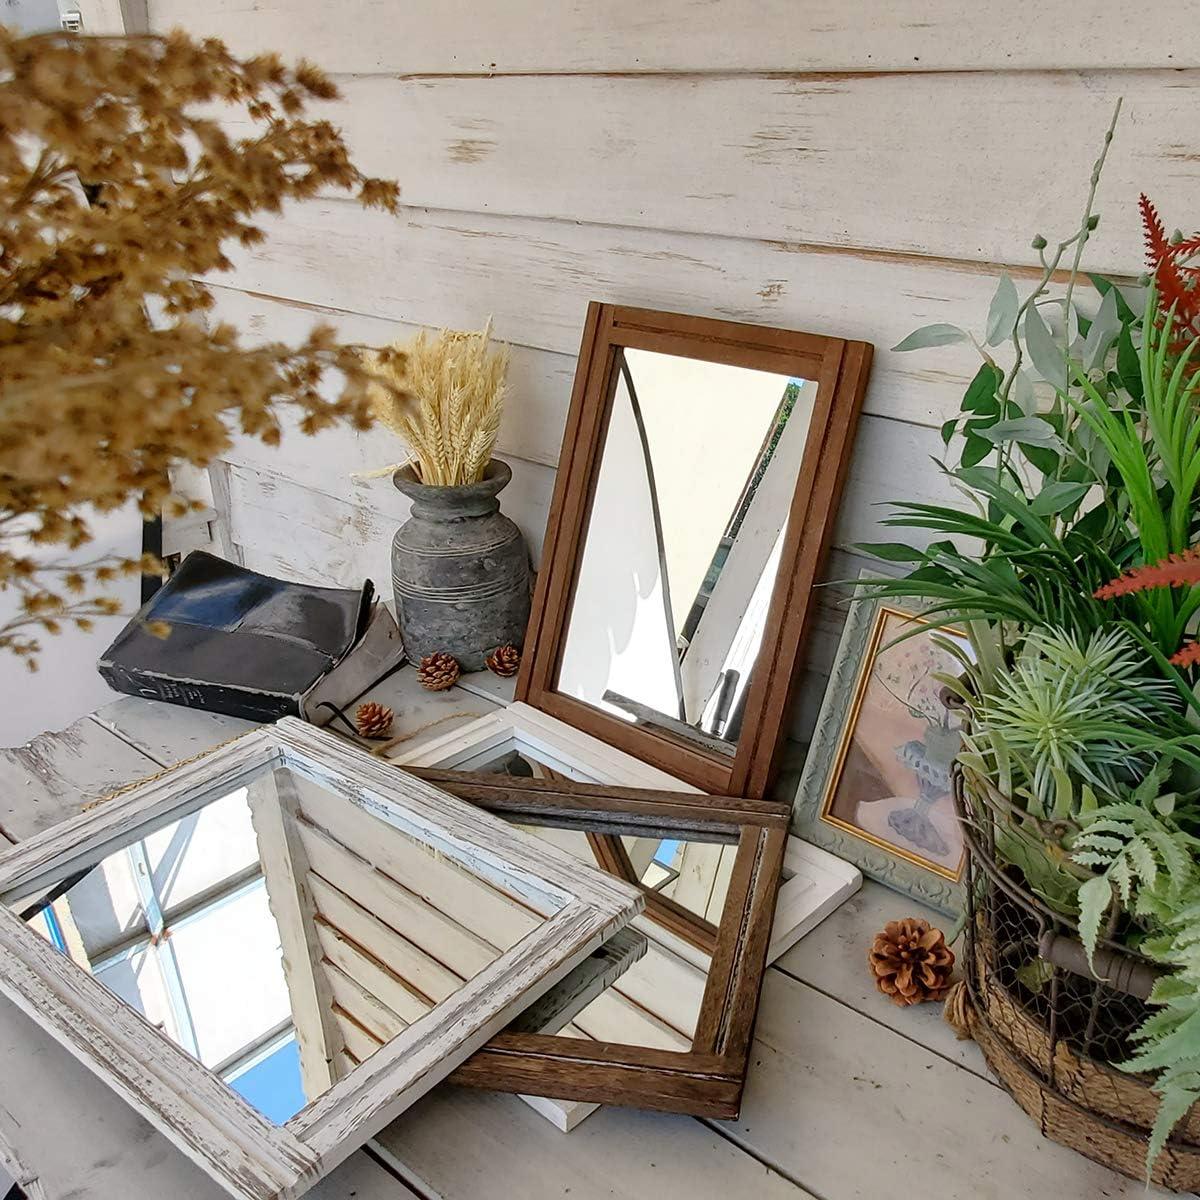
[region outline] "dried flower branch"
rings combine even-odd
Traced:
[[[471,484],[482,479],[498,435],[506,390],[508,347],[490,345],[491,323],[479,332],[442,331],[434,337],[422,330],[407,347],[394,347],[392,365],[375,358],[372,364],[375,385],[369,393],[377,417],[409,445],[423,483],[444,486]]]
[[[303,119],[307,102],[335,98],[333,84],[311,63],[288,69],[273,54],[238,60],[218,41],[184,37],[86,38],[58,33],[21,38],[0,27],[0,590],[18,589],[22,614],[0,629],[0,647],[30,657],[38,650],[33,633],[110,611],[112,601],[86,594],[114,571],[142,569],[140,560],[69,571],[66,586],[50,585],[40,548],[51,543],[74,549],[89,540],[88,511],[110,511],[134,498],[147,515],[161,510],[169,495],[168,466],[180,459],[202,467],[228,447],[232,425],[271,444],[279,440],[282,409],[299,410],[299,428],[310,434],[344,419],[365,428],[370,418],[361,348],[339,344],[329,328],[316,328],[298,347],[274,343],[245,349],[227,324],[205,329],[199,317],[212,300],[200,277],[232,267],[224,251],[231,241],[252,247],[265,237],[253,218],[328,188],[347,189],[362,205],[396,210],[397,185],[361,175],[332,124]],[[215,119],[219,104],[239,105],[255,125],[252,136],[232,139]]]

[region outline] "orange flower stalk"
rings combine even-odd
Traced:
[[[1173,656],[1169,660],[1172,664],[1181,667],[1200,666],[1200,641],[1193,641],[1188,643]]]
[[[1160,562],[1131,569],[1118,578],[1096,590],[1094,594],[1097,599],[1112,599],[1159,587],[1180,587],[1200,584],[1200,547],[1195,547],[1187,551],[1169,556]]]
[[[1144,193],[1138,199],[1143,222],[1149,268],[1155,278],[1164,313],[1174,308],[1174,319],[1181,335],[1172,346],[1173,352],[1179,353],[1190,340],[1200,335],[1200,268],[1187,265],[1188,260],[1200,252],[1200,237],[1171,241],[1153,204]]]

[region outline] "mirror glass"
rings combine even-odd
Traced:
[[[648,909],[629,926],[647,937],[647,951],[625,973],[566,1023],[542,1031],[566,1036],[677,1051],[690,1050],[711,964],[711,953],[683,937]],[[599,825],[587,830],[549,823],[517,824],[530,834],[550,842],[586,862],[608,869],[597,853],[596,839],[603,836],[623,845],[643,886],[673,899],[715,927],[720,923],[737,846],[730,840],[705,839],[690,833],[686,836],[621,835]],[[564,774],[525,747],[509,744],[483,752],[457,768],[529,778],[563,778]],[[715,929],[708,929],[706,941],[715,936]]]
[[[816,395],[814,382],[757,370],[625,347],[617,353],[611,404],[557,678],[557,690],[611,714],[727,756],[736,750],[748,688],[762,639]]]
[[[622,841],[637,878],[646,886],[677,903],[714,925],[719,925],[724,906],[737,845],[731,843],[703,842],[676,838],[640,837],[625,835]]]
[[[557,908],[551,897],[509,893],[387,820],[285,767],[258,773],[241,786],[167,823],[133,831],[123,843],[33,897],[11,904],[24,920],[277,1124],[286,1121],[533,930]]]

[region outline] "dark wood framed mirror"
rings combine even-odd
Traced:
[[[601,786],[553,777],[513,777],[511,755],[504,754],[490,773],[409,767],[405,769],[444,790],[484,808],[642,888],[647,907],[632,927],[647,937],[646,955],[557,1034],[506,1031],[496,1036],[449,1077],[452,1082],[492,1090],[724,1118],[738,1116],[787,832],[788,806],[765,801]],[[703,899],[676,890],[671,899],[648,867],[668,855],[646,855],[647,846],[671,846],[671,860],[681,862],[690,850],[701,857],[724,857]]]
[[[709,792],[762,798],[771,780],[792,684],[813,610],[812,590],[823,565],[869,371],[872,347],[864,342],[592,302],[589,306],[516,698]]]

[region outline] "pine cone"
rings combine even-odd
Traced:
[[[392,709],[376,702],[365,702],[356,708],[355,721],[359,735],[365,738],[382,738],[388,733],[392,725],[394,715]]]
[[[901,1007],[925,1001],[944,999],[950,988],[955,956],[945,943],[944,934],[920,918],[908,918],[890,923],[877,935],[867,957],[879,991]]]
[[[458,663],[450,654],[443,652],[435,652],[421,660],[418,670],[418,680],[424,688],[433,691],[445,690],[453,686],[460,676],[460,668]]]
[[[496,648],[485,660],[485,664],[490,671],[501,677],[511,677],[517,673],[520,665],[520,652],[514,645],[504,645]]]

